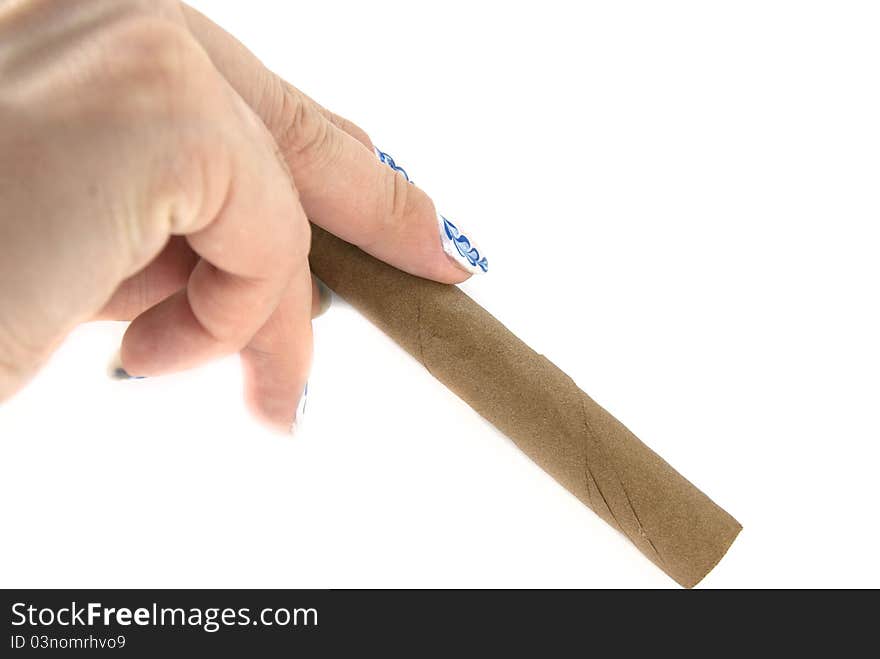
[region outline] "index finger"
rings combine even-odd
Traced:
[[[367,145],[369,138],[353,125],[324,110],[305,95],[270,71],[238,41],[198,12],[187,7],[185,11],[190,29],[212,58],[216,67],[261,118],[276,140],[299,190],[302,205],[311,221],[378,258],[412,274],[447,283],[463,282],[471,273],[483,271],[487,262],[478,247],[457,222],[445,222],[428,196],[398,171],[383,164]]]

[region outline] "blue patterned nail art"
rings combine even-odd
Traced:
[[[408,182],[413,183],[406,171],[406,170],[399,166],[391,156],[374,146],[374,151],[381,162],[389,166],[393,170],[402,174]]]
[[[455,261],[457,265],[469,273],[476,274],[488,272],[488,261],[471,239],[466,235],[464,231],[443,216],[438,214],[438,219],[441,242],[444,252]],[[393,157],[374,146],[374,150],[380,162],[388,166],[393,170],[402,174],[409,183],[413,183],[407,172],[397,164]]]
[[[438,220],[440,225],[441,241],[444,251],[466,270],[472,273],[483,273],[488,272],[488,260],[466,235],[454,224],[443,216],[438,214]]]

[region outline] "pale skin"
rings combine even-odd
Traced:
[[[402,270],[445,283],[458,283],[469,277],[439,247],[434,202],[420,189],[377,160],[366,132],[327,110],[267,69],[241,44],[196,11],[175,0],[0,0],[0,402],[22,388],[75,325],[94,319],[131,320],[121,346],[122,366],[132,375],[155,376],[192,368],[224,354],[240,353],[245,375],[245,397],[258,418],[276,428],[289,429],[310,368],[315,290],[308,264],[311,221]]]

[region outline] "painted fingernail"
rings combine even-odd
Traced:
[[[324,314],[329,308],[332,302],[332,293],[328,286],[319,278],[313,275],[314,280],[317,288],[319,301],[317,310],[314,316],[316,318]]]
[[[482,251],[477,247],[462,228],[438,213],[438,222],[442,247],[445,253],[460,267],[472,274],[479,274],[488,272],[488,262]]]
[[[461,226],[438,214],[438,221],[442,246],[445,253],[460,267],[472,274],[479,274],[488,272],[488,262],[482,252],[473,242]],[[402,174],[408,182],[413,183],[407,172],[387,153],[374,146],[374,150],[379,160],[393,170]]]
[[[294,420],[290,429],[290,434],[294,434],[297,432],[302,430],[304,418],[306,410],[308,394],[308,381],[305,386],[297,407]]]
[[[374,150],[379,160],[395,171],[401,173],[408,182],[413,183],[405,169],[404,169],[397,164],[393,157],[374,146]]]
[[[126,371],[122,365],[119,352],[117,352],[113,358],[112,358],[108,367],[108,376],[116,380],[138,380],[147,379],[143,376],[133,376]]]

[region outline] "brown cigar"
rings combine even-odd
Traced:
[[[649,558],[682,586],[692,588],[719,562],[739,532],[742,526],[638,439],[630,431],[576,386],[575,382],[543,356],[531,349],[461,290],[404,273],[314,226],[310,264],[316,275],[427,368],[429,372],[518,445],[535,462],[613,527],[619,530]]]

